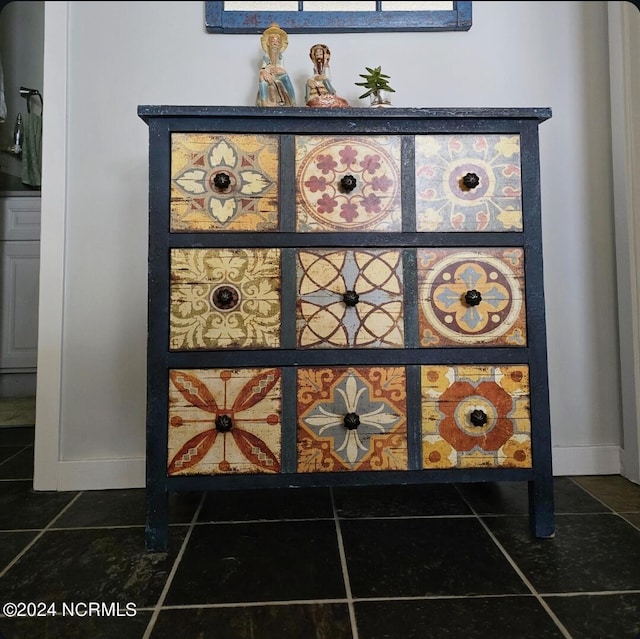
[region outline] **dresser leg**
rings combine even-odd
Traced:
[[[147,552],[166,552],[168,547],[168,495],[166,491],[157,492],[147,488],[147,514],[145,534],[145,542]]]
[[[553,478],[549,477],[528,482],[529,512],[531,531],[534,536],[538,538],[552,538],[555,534],[554,494],[553,493]]]

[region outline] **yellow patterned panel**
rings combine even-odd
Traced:
[[[203,369],[170,371],[168,440],[168,475],[206,475],[232,473],[276,473],[280,471],[281,459],[281,369]]]
[[[420,345],[424,347],[459,346],[526,346],[525,290],[524,277],[524,252],[522,248],[491,248],[472,249],[418,249],[418,281]]]
[[[281,304],[280,292],[281,272],[279,249],[171,249],[170,350],[188,350],[228,348],[277,348],[280,344]]]
[[[416,203],[416,230],[435,232],[439,231],[450,232],[467,231],[472,232],[523,231],[520,153],[520,139],[518,135],[457,134],[453,135],[418,135],[415,139]]]
[[[298,250],[297,256],[298,303],[297,308],[297,343],[299,348],[387,348],[402,347],[404,343],[403,320],[403,295],[402,252],[394,249],[390,250],[373,249],[349,250],[317,249],[313,250]]]
[[[401,231],[400,168],[400,138],[383,136],[355,137],[298,136],[296,142],[297,231]],[[349,189],[342,183],[345,178],[351,178],[353,187]]]
[[[484,366],[469,365],[465,366],[430,365],[421,367],[422,409],[422,444],[423,468],[508,467],[532,467],[528,367],[524,365]]]
[[[278,230],[278,140],[277,136],[199,133],[173,133],[171,153],[171,231],[261,231]]]

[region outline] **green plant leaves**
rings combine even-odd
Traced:
[[[381,66],[373,68],[365,67],[367,74],[359,74],[360,77],[364,79],[364,82],[356,82],[355,85],[367,88],[366,92],[359,96],[360,99],[365,98],[373,94],[377,94],[381,91],[394,92],[396,91],[389,85],[388,81],[390,76],[381,72]]]

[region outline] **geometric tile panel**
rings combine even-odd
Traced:
[[[298,232],[315,231],[335,232],[352,231],[401,231],[401,210],[400,189],[401,183],[400,138],[388,136],[355,137],[329,136],[296,136],[296,200]]]
[[[210,133],[173,133],[171,139],[171,231],[205,232],[210,231],[261,231],[278,230],[278,136],[235,134],[218,135]]]
[[[386,348],[403,347],[403,293],[402,252],[398,250],[354,250],[319,249],[297,251],[297,348]]]
[[[171,249],[170,350],[197,350],[239,348],[277,348],[280,344],[281,303],[280,294],[281,273],[280,249]]]
[[[525,290],[524,283],[524,253],[522,248],[508,248],[456,249],[417,249],[417,259],[420,347],[461,346],[526,346]]]
[[[318,367],[298,369],[297,396],[298,405],[297,472],[317,472],[407,470],[406,376],[404,367]]]
[[[519,135],[497,135],[461,134],[455,135],[417,135],[415,140],[416,202],[416,230],[431,232],[439,231],[450,232],[467,231],[472,232],[523,231],[522,216],[520,148]]]
[[[426,365],[421,367],[422,409],[422,446],[423,468],[517,467],[532,468],[528,366],[522,365],[488,366],[466,365],[455,366],[439,365]]]
[[[171,370],[169,385],[168,463],[168,475],[206,475],[236,473],[279,473],[281,463],[281,370],[274,368],[251,369],[209,369]]]

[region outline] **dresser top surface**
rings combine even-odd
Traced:
[[[261,118],[265,119],[284,118],[322,118],[371,120],[424,119],[525,119],[543,122],[551,117],[551,109],[547,107],[463,108],[373,108],[369,107],[329,108],[294,107],[274,108],[238,106],[198,106],[176,105],[138,105],[137,115],[146,122],[159,118]]]

